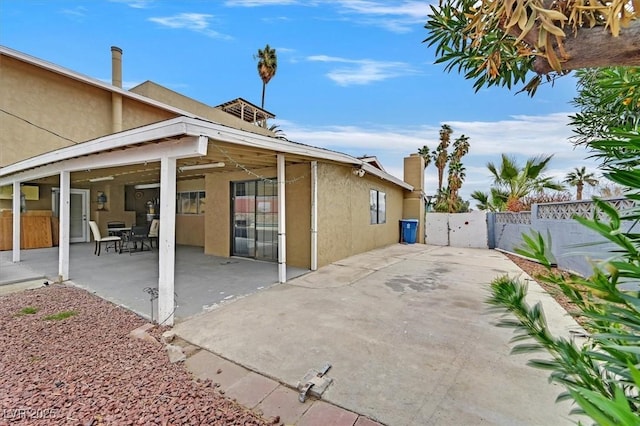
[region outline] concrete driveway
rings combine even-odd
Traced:
[[[496,315],[487,313],[488,283],[499,274],[523,275],[522,271],[498,251],[398,244],[346,259],[280,285],[221,306],[215,310],[191,318],[175,326],[176,335],[250,369],[294,387],[310,368],[318,369],[327,361],[333,365],[328,374],[334,380],[321,399],[389,425],[549,425],[574,424],[568,417],[570,405],[554,403],[562,388],[547,382],[547,373],[525,365],[529,356],[509,356],[511,331],[495,327]],[[547,318],[562,334],[580,327],[533,281],[530,286],[534,297],[544,301]]]

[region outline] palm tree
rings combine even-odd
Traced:
[[[508,194],[506,192],[494,187],[493,186],[488,194],[481,191],[477,190],[471,193],[471,198],[478,202],[476,207],[481,210],[488,210],[494,212],[504,211],[506,207],[506,202],[508,198]]]
[[[445,168],[449,159],[448,152],[447,150],[450,143],[450,136],[453,132],[450,126],[446,124],[442,124],[440,132],[440,143],[436,149],[433,153],[434,163],[438,171],[438,191],[442,190],[444,171]]]
[[[567,173],[564,182],[570,185],[576,187],[576,198],[578,201],[582,199],[584,185],[586,184],[592,187],[596,186],[598,183],[598,181],[593,173],[586,173],[586,167],[582,166],[584,167],[578,168],[574,168],[574,171]]]
[[[460,161],[462,157],[468,153],[470,146],[469,141],[469,137],[463,134],[455,140],[453,145],[454,151],[452,154],[452,160]]]
[[[421,149],[420,147],[417,153],[423,157],[425,164],[425,168],[429,166],[432,160],[432,154],[429,149],[427,145],[424,145]]]
[[[279,125],[274,124],[269,127],[270,131],[274,133],[276,138],[279,139],[284,140],[288,140],[285,133],[284,132],[280,127]]]
[[[563,185],[554,181],[550,178],[542,175],[554,155],[533,157],[528,159],[523,167],[518,166],[515,158],[502,154],[502,161],[498,168],[491,162],[487,163],[487,167],[494,177],[494,183],[497,188],[505,191],[509,195],[506,202],[507,206],[512,205],[517,205],[522,198],[533,192],[540,191],[547,189],[558,191],[564,190]]]
[[[270,80],[275,76],[277,69],[277,57],[275,49],[271,49],[269,45],[267,44],[264,49],[258,49],[257,57],[258,59],[257,69],[260,77],[263,83],[262,90],[262,95],[261,108],[264,108],[265,89]]]
[[[448,180],[449,191],[448,198],[448,207],[449,213],[453,213],[457,211],[458,197],[458,192],[461,187],[464,180],[466,176],[464,167],[460,161],[454,160],[449,163],[448,175],[449,173]]]

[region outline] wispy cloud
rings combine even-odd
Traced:
[[[182,13],[177,15],[166,17],[154,17],[147,19],[162,26],[174,29],[187,29],[213,38],[226,39],[231,39],[231,36],[218,32],[210,28],[210,21],[214,16],[209,14],[193,13]]]
[[[238,7],[251,7],[270,6],[287,5],[291,5],[301,3],[296,0],[227,0],[225,2],[225,6]]]
[[[149,7],[153,4],[155,0],[108,0],[115,3],[121,3],[126,5],[132,8],[140,9],[144,9]]]
[[[82,6],[78,6],[72,9],[64,9],[60,12],[74,20],[80,21],[83,20],[87,13],[87,9]]]
[[[332,7],[336,12],[349,20],[361,25],[377,26],[392,32],[405,33],[421,27],[426,21],[429,10],[429,2],[421,1],[404,1],[390,0],[384,1],[362,0],[317,0],[311,1],[289,0],[226,0],[225,5],[231,7],[292,6],[321,6]]]
[[[379,81],[417,73],[409,64],[403,62],[383,61],[378,61],[367,59],[349,59],[324,55],[315,55],[306,57],[308,61],[329,63],[346,64],[345,66],[331,70],[325,75],[333,81],[342,86],[357,85],[364,85]]]
[[[405,33],[421,27],[426,21],[429,10],[428,2],[420,1],[389,1],[343,0],[332,2],[339,5],[341,13],[354,15],[356,22],[361,24],[377,26],[396,33]]]
[[[575,167],[586,166],[589,171],[596,171],[597,164],[595,160],[587,158],[590,154],[582,147],[575,148],[569,141],[571,130],[567,125],[569,112],[537,116],[514,116],[506,120],[486,122],[445,121],[454,131],[453,140],[463,134],[470,136],[470,151],[463,161],[467,175],[461,194],[466,200],[474,190],[486,191],[493,181],[486,167],[488,161],[498,162],[502,153],[513,156],[522,163],[532,156],[554,154],[548,175],[560,179]],[[280,127],[291,140],[359,156],[364,154],[377,156],[389,173],[402,178],[403,159],[426,144],[432,151],[438,145],[440,126],[388,126],[374,125],[309,127],[286,121],[276,120]],[[434,192],[437,185],[436,170],[432,164],[427,168],[425,176],[427,192]]]

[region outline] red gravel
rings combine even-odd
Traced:
[[[129,332],[146,323],[144,319],[83,290],[61,284],[0,297],[0,411],[0,424],[59,425],[150,425],[263,425],[268,424],[253,413],[220,395],[211,382],[195,382],[183,366],[169,363],[164,347],[128,336]],[[65,311],[76,311],[75,315],[63,320],[45,320],[44,317]],[[20,314],[21,310],[28,307],[37,308],[36,314]],[[162,331],[155,329],[156,336]]]

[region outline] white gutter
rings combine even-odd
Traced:
[[[178,117],[164,121],[98,138],[93,140],[64,148],[0,168],[0,185],[5,185],[11,181],[2,177],[30,169],[73,158],[110,150],[119,149],[141,143],[186,135],[198,137],[207,136],[212,139],[234,144],[260,148],[282,153],[300,155],[322,160],[327,160],[361,167],[368,173],[395,184],[407,190],[413,190],[413,186],[361,160],[349,155],[329,150],[255,134],[197,118],[185,117]]]
[[[368,173],[393,183],[406,189],[412,191],[414,187],[390,174],[371,165],[364,161],[349,155],[325,149],[250,133],[222,125],[198,119],[184,117],[184,121],[187,126],[189,134],[193,136],[206,135],[211,139],[216,139],[225,142],[291,154],[311,157],[359,166]]]
[[[74,158],[111,150],[128,147],[128,146],[159,139],[176,137],[186,134],[186,125],[181,122],[181,117],[173,119],[137,128],[118,133],[105,136],[86,142],[81,143],[47,153],[18,162],[0,169],[0,182],[3,182],[2,177],[15,173],[49,164]]]

